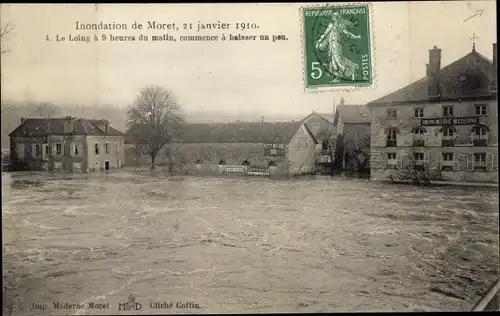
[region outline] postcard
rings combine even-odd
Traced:
[[[445,1],[353,2],[110,4],[0,4],[3,273],[3,316],[159,314],[468,311],[499,310],[498,109],[497,96],[496,1]]]

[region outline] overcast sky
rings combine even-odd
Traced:
[[[1,22],[16,25],[4,43],[12,51],[1,56],[2,100],[27,101],[47,101],[63,104],[112,104],[125,107],[132,102],[142,87],[148,84],[158,84],[172,90],[186,112],[215,112],[237,115],[244,119],[248,115],[301,115],[313,112],[332,112],[333,102],[343,96],[347,103],[366,103],[408,84],[424,76],[429,50],[435,45],[442,49],[442,66],[446,65],[470,52],[472,45],[470,37],[476,32],[476,50],[488,58],[492,59],[492,44],[496,39],[496,1],[416,2],[373,3],[373,10],[376,86],[371,89],[354,92],[335,92],[309,93],[304,91],[303,78],[300,7],[307,4],[200,4],[54,5],[1,5]],[[135,21],[146,24],[148,20],[166,23],[199,22],[254,22],[260,27],[254,34],[286,34],[290,40],[275,43],[263,42],[216,42],[210,43],[182,42],[121,42],[91,43],[73,42],[55,43],[55,35],[91,35],[96,31],[75,31],[75,20],[83,23],[112,22],[131,24]],[[155,35],[154,31],[104,31],[118,35]],[[480,9],[483,13],[463,21],[474,14]],[[47,43],[45,35],[50,35],[54,40]],[[175,33],[159,31],[155,34]]]

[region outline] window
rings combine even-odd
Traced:
[[[58,143],[56,145],[56,155],[62,155],[62,144]]]
[[[395,160],[396,158],[396,153],[387,153],[388,160]]]
[[[480,105],[475,105],[475,109],[477,117],[478,116],[487,116],[487,105],[485,104],[478,104]]]
[[[48,145],[46,146],[45,147],[45,154],[48,155],[49,155],[49,149]]]
[[[396,140],[396,130],[394,129],[390,129],[387,137],[387,140]]]
[[[479,128],[475,128],[474,137],[476,139],[486,139],[488,135],[487,129],[484,127],[477,127]]]
[[[320,124],[318,123],[312,123],[311,126],[312,131],[318,131],[320,128]]]
[[[35,157],[40,157],[41,153],[41,146],[40,144],[36,144],[35,147]]]
[[[425,145],[425,141],[424,136],[426,132],[426,130],[424,127],[420,127],[414,130],[413,141],[413,146],[416,147],[424,147]]]
[[[95,143],[95,155],[99,155],[99,150],[100,148],[99,143]]]
[[[424,127],[421,127],[417,128],[414,132],[415,135],[424,135],[426,133],[426,129]]]
[[[386,146],[389,147],[396,147],[397,145],[397,133],[396,129],[393,128],[388,131],[387,138]]]
[[[486,153],[474,153],[474,164],[477,166],[486,166]]]
[[[80,154],[79,143],[73,143],[72,146],[72,155],[74,156],[78,156]]]
[[[454,147],[454,136],[455,132],[453,128],[449,127],[446,127],[442,129],[443,135],[442,143],[442,147]]]
[[[453,106],[444,106],[443,109],[443,116],[446,117],[450,117],[454,116]]]
[[[416,109],[415,110],[415,118],[423,118],[424,116],[423,112],[423,108],[418,108]]]
[[[308,141],[305,139],[301,140],[297,140],[296,147],[297,149],[308,148]]]
[[[395,118],[397,117],[397,113],[396,109],[391,109],[393,108],[389,109],[388,110],[388,117],[391,118]]]
[[[110,145],[109,143],[105,143],[104,145],[105,153],[108,154],[110,153]]]
[[[414,160],[417,161],[423,161],[424,159],[424,153],[414,153],[413,156]]]
[[[443,161],[453,161],[453,153],[442,153]]]
[[[448,127],[449,128],[445,128],[443,132],[443,136],[448,137],[453,137],[454,135],[454,131],[453,129]]]
[[[477,147],[484,147],[488,146],[488,131],[486,127],[482,126],[474,126],[472,130],[472,137],[473,145]]]
[[[322,150],[328,150],[329,148],[328,139],[324,139],[322,142]]]

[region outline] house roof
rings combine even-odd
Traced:
[[[474,50],[472,52],[445,67],[441,68],[440,74],[441,76],[441,99],[453,99],[469,97],[486,96],[492,96],[489,89],[493,76],[493,66],[491,61]],[[383,97],[368,103],[368,105],[381,105],[425,101],[429,101],[428,92],[428,76],[423,78]],[[459,78],[464,75],[478,82],[480,86],[472,89],[464,85],[464,83],[460,82]]]
[[[338,122],[339,117],[342,118],[342,122],[345,124],[354,124],[367,123],[371,123],[371,112],[369,108],[365,105],[356,105],[342,104],[337,107],[335,115],[334,125],[336,126]]]
[[[314,143],[317,144],[319,143],[317,139],[314,135],[309,126],[307,123],[303,123],[302,125],[304,128],[307,134],[312,138]]]
[[[330,113],[319,113],[313,112],[315,113],[326,120],[330,123],[333,124],[334,122],[334,114]]]
[[[27,136],[31,136],[60,135],[64,135],[64,123],[67,118],[53,118],[49,119],[41,118],[28,118],[8,135],[10,136],[18,137]],[[99,124],[102,124],[102,120],[93,120],[82,118],[72,118],[73,122],[73,128],[72,135],[115,136],[123,136],[124,134],[120,131],[110,126],[107,133],[103,130],[99,128]]]
[[[184,123],[177,137],[180,142],[185,143],[285,143],[289,142],[302,122],[237,122],[235,123]],[[137,130],[133,125],[127,132],[125,139],[125,143],[133,143],[133,133]]]

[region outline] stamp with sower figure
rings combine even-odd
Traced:
[[[318,7],[308,7],[302,8],[302,15],[304,38],[304,72],[306,89],[337,87],[369,87],[372,83],[372,64],[370,32],[369,5],[338,5]]]

